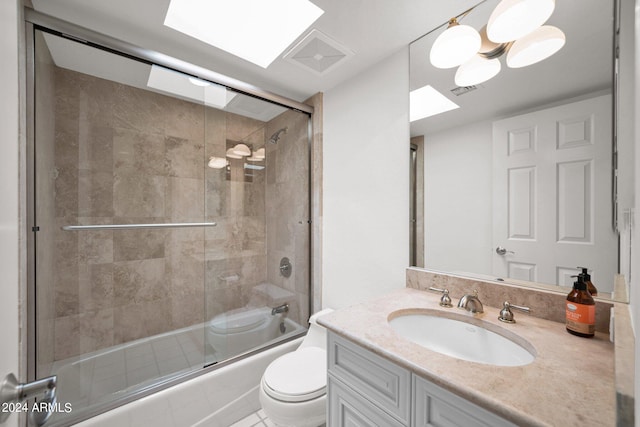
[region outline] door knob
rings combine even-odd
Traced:
[[[507,253],[514,254],[516,253],[514,251],[510,251],[503,247],[499,246],[495,250],[497,254],[503,256],[507,254]]]

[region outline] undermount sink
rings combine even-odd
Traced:
[[[392,329],[400,336],[433,351],[449,356],[469,361],[500,366],[520,366],[530,364],[535,358],[535,351],[532,346],[525,341],[514,336],[521,344],[502,335],[466,321],[465,316],[447,312],[448,317],[444,317],[432,311],[417,313],[391,315],[389,322]],[[526,349],[523,345],[532,349]]]

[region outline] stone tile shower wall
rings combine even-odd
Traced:
[[[272,170],[255,171],[252,182],[244,182],[243,173],[234,174],[241,166],[232,162],[231,180],[227,179],[226,171],[207,168],[206,161],[210,155],[224,157],[228,140],[245,142],[257,149],[264,145],[266,135],[281,123],[287,113],[267,123],[55,67],[55,167],[50,172],[55,178],[55,269],[50,278],[53,285],[54,361],[205,321],[216,315],[252,303],[252,287],[267,280],[297,293],[297,308],[290,314],[298,323],[307,313],[308,253],[296,257],[297,251],[308,252],[308,236],[295,238],[295,226],[278,221],[282,208],[300,210],[299,200],[280,199],[279,191],[290,193],[289,185],[301,190],[297,172],[277,172],[266,185]],[[62,231],[61,226],[80,224],[200,222],[204,220],[217,222],[217,227],[172,229],[81,231]],[[307,275],[302,286],[280,280],[272,275],[274,259],[285,253],[294,261],[294,274]],[[306,135],[306,117],[300,117],[288,131]],[[272,240],[279,254],[267,258],[267,240]],[[277,201],[281,207],[272,207],[266,222],[265,205]],[[283,145],[268,148],[267,157],[274,156]],[[295,220],[306,221],[308,212],[296,212]],[[294,159],[278,154],[278,161],[287,164]]]
[[[288,111],[269,122],[266,127],[267,138],[280,129],[287,127],[287,132],[283,134],[277,144],[268,143],[266,147],[267,159],[267,173],[266,192],[269,196],[266,201],[267,245],[267,273],[269,282],[288,290],[295,294],[295,300],[291,307],[290,315],[299,323],[305,323],[309,316],[309,282],[310,272],[309,257],[310,237],[308,221],[310,217],[308,198],[309,194],[310,162],[295,160],[308,158],[310,149],[308,141],[308,121],[299,114],[292,111]],[[288,278],[284,277],[279,270],[280,260],[284,257],[288,257],[292,265],[292,275]]]

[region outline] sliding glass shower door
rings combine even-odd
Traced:
[[[34,178],[32,207],[34,243],[30,249],[35,287],[35,370],[37,378],[58,375],[58,402],[72,404],[72,413],[55,413],[50,423],[63,425],[118,405],[184,376],[302,333],[309,315],[309,115],[185,74],[64,38],[46,31],[34,30],[34,138],[30,172]]]

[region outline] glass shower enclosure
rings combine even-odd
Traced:
[[[32,34],[33,134],[29,155],[31,238],[29,248],[31,281],[35,302],[34,377],[58,376],[58,401],[73,404],[72,414],[56,413],[48,425],[64,425],[125,402],[177,379],[300,335],[306,328],[310,305],[309,114],[147,61],[73,40],[35,26]]]

